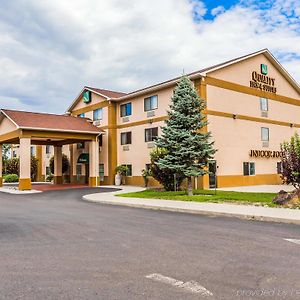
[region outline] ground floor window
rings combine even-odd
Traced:
[[[243,174],[244,176],[255,175],[255,163],[253,162],[244,162],[243,165]]]
[[[132,165],[130,164],[123,164],[124,167],[125,165],[128,169],[127,174],[126,172],[126,176],[132,176]]]
[[[99,173],[100,181],[103,182],[104,180],[104,164],[99,164]]]
[[[82,175],[82,165],[81,164],[77,164],[76,167],[76,175],[78,176]]]

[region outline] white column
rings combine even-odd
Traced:
[[[98,186],[99,162],[99,142],[95,140],[89,142],[89,186]]]
[[[30,190],[31,188],[31,139],[29,138],[20,138],[19,151],[20,161],[19,182],[19,189],[22,190]]]

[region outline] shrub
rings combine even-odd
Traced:
[[[5,175],[4,178],[4,182],[9,183],[11,183],[18,182],[19,178],[17,174],[7,174],[9,175]]]
[[[54,178],[53,174],[50,174],[46,176],[46,181],[48,182],[52,182],[53,180],[53,176]]]
[[[120,165],[116,167],[116,173],[118,173],[123,176],[127,176],[126,175],[128,171],[128,167],[124,165]]]
[[[180,187],[181,184],[184,179],[184,177],[185,176],[176,174],[173,170],[167,169],[160,169],[158,165],[157,164],[158,160],[164,157],[167,153],[166,149],[156,148],[150,153],[151,165],[150,167],[153,178],[157,180],[160,184],[162,184],[165,190],[168,191],[173,191],[177,188],[175,187]],[[175,175],[176,177],[176,186],[174,185],[175,181]]]
[[[151,169],[147,168],[145,169],[144,169],[141,171],[142,175],[142,176],[144,180],[145,187],[148,187],[149,179],[150,175],[151,177],[152,175]]]
[[[282,164],[282,169],[281,176],[284,184],[292,184],[296,189],[300,189],[300,138],[299,136],[296,132],[291,138],[289,142],[285,142],[281,144],[281,148],[282,156],[281,160]]]
[[[67,172],[69,168],[69,161],[67,155],[63,154],[62,155],[62,172],[63,174]],[[50,167],[51,173],[54,174],[54,157],[53,155],[50,159],[49,165]]]
[[[19,158],[13,158],[6,160],[4,163],[4,169],[7,175],[8,174],[19,174]],[[37,173],[38,160],[35,156],[31,156],[31,179],[34,180],[36,179]]]

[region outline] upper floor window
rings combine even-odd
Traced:
[[[120,116],[123,117],[130,116],[132,113],[132,103],[130,102],[131,103],[122,104],[120,107]]]
[[[156,94],[155,96],[151,96],[144,99],[144,111],[148,111],[153,110],[158,108],[158,97]]]
[[[260,107],[261,111],[268,111],[268,99],[266,98],[260,98]]]
[[[85,118],[85,113],[82,113],[78,115],[78,117]]]
[[[124,145],[131,144],[131,132],[125,132],[121,133],[121,145]]]
[[[263,127],[261,129],[261,140],[264,141],[269,141],[269,128]]]
[[[102,120],[103,116],[103,110],[104,109],[100,108],[93,111],[93,121]]]
[[[150,142],[155,140],[158,136],[158,127],[154,127],[156,128],[151,128],[145,129],[145,142]]]

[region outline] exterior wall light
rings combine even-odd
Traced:
[[[290,123],[290,124],[291,129],[294,125],[293,123]]]
[[[235,114],[233,114],[233,119],[236,119],[237,117],[237,115]]]

